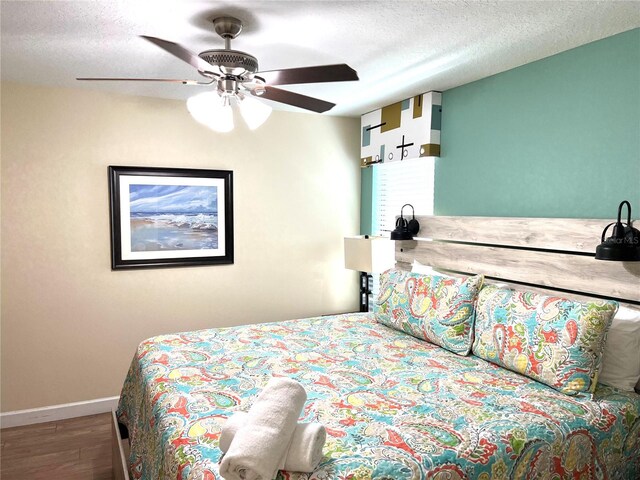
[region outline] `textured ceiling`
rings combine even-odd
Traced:
[[[263,70],[345,62],[357,70],[361,80],[357,82],[293,86],[284,88],[338,103],[328,114],[355,116],[424,91],[449,89],[593,41],[640,26],[640,1],[629,1],[383,1],[151,1],[1,1],[1,80],[66,87],[98,89],[126,94],[183,99],[202,91],[202,87],[176,84],[128,83],[82,83],[75,80],[76,76],[108,76],[201,79],[192,68],[137,36],[145,34],[177,42],[194,52],[223,47],[223,40],[213,32],[210,20],[222,14],[236,16],[246,24],[243,33],[231,43],[233,49],[245,51],[257,57]],[[273,104],[277,109],[290,110],[295,108]]]

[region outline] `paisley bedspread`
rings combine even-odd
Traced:
[[[472,356],[464,357],[377,323],[372,314],[352,314],[157,336],[140,344],[125,381],[118,410],[119,420],[129,428],[131,445],[130,470],[133,479],[220,479],[217,466],[221,453],[217,445],[222,424],[235,411],[246,410],[271,375],[291,377],[303,384],[309,395],[300,421],[318,421],[325,425],[328,433],[322,462],[313,474],[280,471],[279,480],[527,479],[640,479],[640,396],[599,385],[593,400],[570,397],[532,380]]]

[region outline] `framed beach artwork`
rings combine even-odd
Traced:
[[[214,170],[109,166],[109,177],[112,269],[191,266],[233,263],[233,216],[232,171]]]

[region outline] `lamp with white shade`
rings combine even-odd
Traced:
[[[358,271],[360,272],[360,312],[366,312],[369,310],[369,278],[371,273],[381,273],[395,265],[395,242],[385,237],[372,237],[365,235],[366,236],[345,237],[344,241],[345,251],[345,268]]]

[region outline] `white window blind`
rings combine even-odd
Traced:
[[[372,234],[388,236],[395,227],[396,216],[400,215],[402,206],[408,203],[413,205],[416,215],[432,215],[434,202],[434,158],[429,157],[374,165],[373,182]],[[411,218],[412,210],[409,206],[404,208],[404,218]]]
[[[391,231],[395,228],[396,216],[400,215],[402,206],[408,203],[413,205],[416,215],[433,215],[434,205],[434,182],[435,158],[429,157],[374,165],[373,180],[372,235],[389,236]],[[369,287],[371,294],[369,301],[369,310],[373,311],[374,303],[379,291],[379,274],[372,274]],[[410,207],[405,207],[403,214],[405,218],[411,219],[412,211]]]

